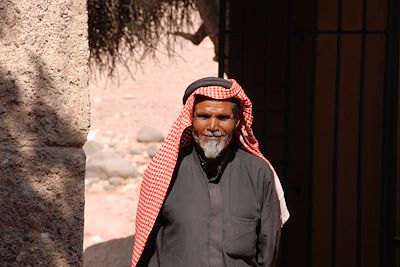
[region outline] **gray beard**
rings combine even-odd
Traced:
[[[230,141],[230,139],[225,142],[226,141],[217,141],[215,140],[206,142],[202,140],[194,133],[193,132],[193,137],[195,141],[200,147],[203,151],[204,152],[204,156],[209,159],[214,159],[218,157],[221,153],[228,145]]]

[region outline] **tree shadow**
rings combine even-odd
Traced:
[[[85,134],[69,121],[61,117],[60,106],[65,105],[65,94],[53,84],[51,75],[46,71],[40,57],[30,56],[34,70],[28,77],[18,77],[12,71],[0,65],[0,179],[0,252],[1,266],[82,266],[83,232],[84,188],[85,154],[81,148],[84,142]],[[30,84],[24,86],[20,85],[23,78]]]

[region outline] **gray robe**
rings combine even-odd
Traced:
[[[138,266],[163,267],[213,267],[276,266],[281,228],[279,202],[276,194],[272,172],[265,162],[257,157],[231,145],[224,158],[223,168],[220,175],[211,179],[206,175],[204,163],[194,148],[190,148],[181,153],[179,161],[176,167],[170,189]]]

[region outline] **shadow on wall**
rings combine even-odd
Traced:
[[[82,135],[70,123],[59,116],[58,106],[65,104],[64,95],[52,82],[52,78],[45,70],[45,64],[38,58],[33,55],[25,73],[17,75],[0,65],[0,178],[0,257],[2,266],[82,266],[84,192],[84,184],[85,156],[81,146]],[[0,6],[0,21],[4,19],[4,15]]]

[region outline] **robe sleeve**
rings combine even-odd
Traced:
[[[280,210],[279,205],[279,201],[276,193],[272,175],[265,174],[269,177],[263,177],[267,180],[264,184],[264,195],[265,199],[263,200],[261,214],[260,224],[258,232],[257,251],[257,262],[259,266],[266,267],[272,267],[277,265],[278,261],[278,256],[280,241],[281,231]]]

